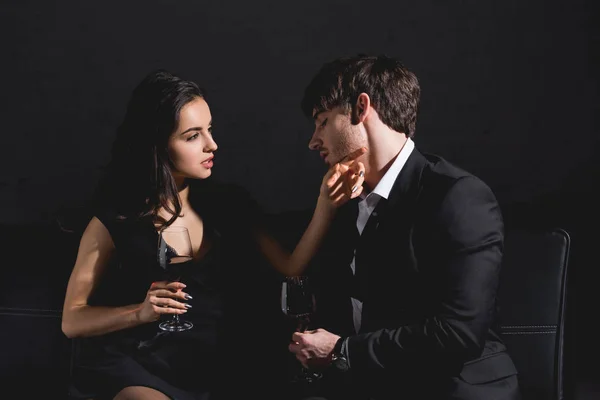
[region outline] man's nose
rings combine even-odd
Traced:
[[[309,142],[308,146],[310,150],[319,150],[321,144],[320,141],[317,136],[317,132],[315,131],[312,136],[310,141]]]

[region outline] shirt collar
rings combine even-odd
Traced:
[[[410,155],[415,147],[414,143],[409,137],[405,143],[405,144],[396,157],[393,163],[373,190],[373,191],[366,195],[361,194],[361,197],[365,198],[374,193],[378,195],[378,196],[387,200],[391,191],[392,187]]]

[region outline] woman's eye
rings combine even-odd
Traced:
[[[196,140],[195,139],[200,135],[197,133],[187,138],[186,141]]]

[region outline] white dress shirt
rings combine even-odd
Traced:
[[[396,157],[393,163],[374,189],[368,194],[361,193],[358,205],[358,215],[356,223],[359,232],[361,235],[369,218],[381,198],[388,199],[392,187],[410,155],[415,147],[414,143],[409,137],[405,144]],[[354,327],[358,334],[361,324],[362,302],[356,298],[352,298]],[[353,257],[350,265],[353,275],[355,272],[355,258]]]

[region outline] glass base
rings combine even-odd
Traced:
[[[291,383],[311,383],[316,381],[322,378],[322,374],[321,373],[308,370],[309,369],[302,368],[302,371],[298,374],[292,377],[291,379]]]
[[[162,322],[159,324],[159,328],[164,331],[173,332],[179,332],[188,330],[192,328],[193,324],[192,323],[188,321],[178,320],[171,320],[169,321]]]

